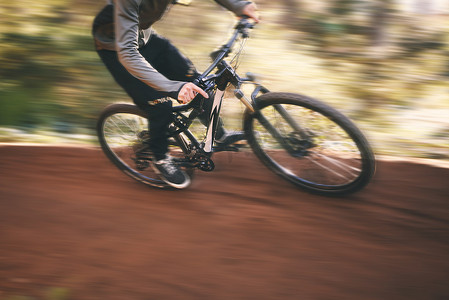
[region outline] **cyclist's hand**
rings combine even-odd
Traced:
[[[252,19],[257,23],[260,21],[257,11],[257,7],[256,4],[252,3],[251,3],[247,5],[243,8],[242,15],[244,15],[249,17]]]
[[[178,102],[185,104],[191,101],[198,93],[202,95],[203,97],[208,98],[209,98],[208,94],[203,90],[199,87],[194,84],[189,82],[189,83],[184,84],[178,94]]]

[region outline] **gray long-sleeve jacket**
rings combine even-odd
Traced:
[[[160,19],[174,1],[172,0],[107,0],[109,5],[104,8],[95,19],[93,27],[93,32],[97,50],[103,49],[117,51],[119,59],[123,66],[134,76],[153,88],[157,90],[168,92],[178,92],[181,88],[184,82],[174,81],[168,79],[152,67],[142,56],[138,50],[146,44],[151,36],[151,26]],[[251,2],[244,0],[214,0],[219,4],[223,6],[237,15],[241,15],[244,7]]]

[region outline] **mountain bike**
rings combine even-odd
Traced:
[[[254,24],[244,18],[238,21],[229,40],[211,55],[213,62],[194,82],[210,95],[209,100],[197,95],[190,103],[173,107],[173,121],[169,127],[169,153],[182,168],[192,177],[195,170],[208,171],[214,170],[213,153],[220,151],[239,151],[236,146],[221,148],[214,143],[215,133],[226,88],[234,86],[234,94],[246,108],[243,115],[243,128],[249,146],[266,167],[284,179],[299,187],[311,192],[329,195],[341,195],[354,192],[364,187],[371,179],[375,171],[375,159],[370,145],[360,130],[344,115],[323,102],[300,94],[272,92],[258,82],[254,76],[248,73],[242,78],[236,72],[238,59]],[[101,147],[106,155],[118,168],[131,177],[147,185],[160,188],[170,187],[158,177],[151,166],[151,156],[146,145],[149,136],[147,114],[133,104],[112,104],[102,111],[97,124],[97,133]],[[190,129],[196,117],[205,110],[206,101],[212,101],[212,107],[204,139],[197,139]],[[250,85],[254,88],[249,98],[242,90],[243,85]],[[227,59],[232,52],[234,45],[239,41],[241,46],[228,63]]]

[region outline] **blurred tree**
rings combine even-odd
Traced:
[[[280,20],[282,23],[291,29],[296,29],[299,25],[300,27],[302,13],[304,8],[301,0],[283,0],[281,1],[284,7],[283,12],[282,18]]]
[[[390,12],[394,9],[392,7],[393,1],[391,0],[378,0],[373,2],[371,17],[371,26],[370,35],[372,46],[377,47],[381,47],[386,45],[387,37],[386,29],[388,25]]]
[[[69,85],[78,85],[93,75],[87,72],[80,76],[80,68],[87,70],[94,69],[89,57],[95,57],[91,55],[86,55],[82,53],[93,53],[92,41],[90,37],[84,38],[83,28],[73,27],[72,22],[77,16],[73,11],[68,9],[68,0],[37,1],[26,1],[22,3],[12,2],[2,5],[2,15],[0,19],[0,42],[2,46],[0,50],[0,87],[0,125],[40,125],[50,124],[60,119],[75,123],[85,123],[86,114],[74,114],[73,102],[77,95],[71,95],[72,99],[60,100],[58,93]]]

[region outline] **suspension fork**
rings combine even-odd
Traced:
[[[273,105],[273,106],[279,113],[295,131],[296,132],[300,135],[301,139],[306,140],[310,137],[291,116],[283,106],[279,104],[275,104],[277,105]]]
[[[286,138],[282,135],[276,127],[272,125],[268,119],[264,116],[258,106],[257,101],[257,96],[260,92],[264,94],[269,92],[269,90],[262,86],[258,85],[253,92],[251,96],[252,100],[252,110],[249,110],[265,129],[281,144],[284,149],[292,155],[296,155],[296,150],[288,143]],[[286,122],[290,125],[292,129],[300,135],[301,139],[308,140],[308,136],[301,127],[281,104],[272,105],[274,108]],[[242,99],[239,98],[240,94],[239,95],[235,94],[241,101],[245,103]],[[243,95],[242,98],[246,98]]]
[[[272,125],[269,121],[262,113],[258,106],[257,97],[260,93],[264,94],[270,91],[261,85],[257,85],[255,89],[251,95],[251,102],[249,105],[249,100],[244,95],[241,90],[236,90],[235,94],[237,98],[239,98],[248,109],[266,130],[282,145],[282,147],[292,154],[294,153],[294,149],[286,142],[286,140],[275,126]],[[292,120],[293,120],[282,106],[278,105],[276,109],[282,111],[282,113],[280,113],[284,118],[287,117]]]
[[[276,127],[273,126],[266,117],[262,114],[260,110],[257,110],[253,115],[266,130],[274,137],[276,141],[278,141],[287,152],[293,155],[295,154],[295,151]]]
[[[305,139],[308,137],[307,135],[298,123],[294,120],[283,106],[279,104],[272,105],[294,130],[300,134],[301,138]],[[256,98],[257,96],[260,92],[264,94],[270,91],[264,87],[259,85],[254,91],[251,96],[253,103],[256,103]]]

